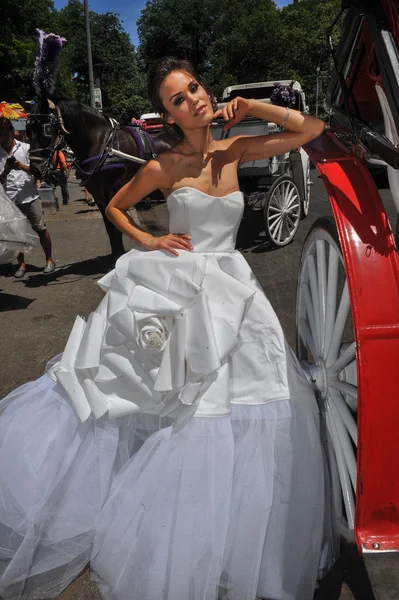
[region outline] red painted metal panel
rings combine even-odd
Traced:
[[[330,199],[341,243],[349,286],[358,362],[358,467],[355,536],[359,548],[373,549],[373,543],[379,543],[379,550],[399,550],[399,259],[390,225],[377,189],[368,171],[357,156],[353,154],[331,133],[327,133],[305,148],[322,176]]]

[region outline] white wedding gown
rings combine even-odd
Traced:
[[[107,294],[87,321],[78,316],[64,352],[43,377],[16,390],[0,403],[0,597],[9,600],[52,598],[62,591],[90,560],[92,575],[106,600],[255,600],[256,596],[270,600],[312,600],[325,531],[323,466],[317,404],[297,361],[285,341],[279,321],[244,258],[235,249],[235,238],[243,210],[242,193],[236,192],[216,198],[186,186],[169,195],[170,232],[191,234],[194,251],[174,256],[167,252],[131,250],[118,261],[115,269],[98,282]]]

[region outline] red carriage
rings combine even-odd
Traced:
[[[327,451],[331,489],[329,493],[338,533],[355,540],[364,560],[377,598],[399,598],[399,257],[392,229],[376,186],[365,164],[369,157],[376,158],[387,165],[390,188],[396,207],[399,212],[399,0],[343,0],[341,10],[330,30],[344,17],[341,38],[336,50],[328,37],[336,71],[327,90],[331,130],[308,146],[307,150],[323,179],[329,196],[335,220],[319,219],[311,228],[303,249],[298,283],[297,306],[298,355],[316,390],[321,409],[323,436]]]

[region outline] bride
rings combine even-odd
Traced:
[[[324,497],[323,466],[316,401],[297,360],[286,343],[278,319],[243,256],[235,250],[235,240],[243,209],[243,197],[238,187],[237,170],[242,163],[281,154],[303,145],[323,133],[323,122],[297,111],[237,97],[214,114],[210,95],[188,62],[166,57],[154,65],[148,82],[153,107],[180,136],[178,145],[146,164],[110,202],[106,213],[116,226],[137,243],[99,283],[106,295],[89,319],[77,318],[63,354],[41,378],[13,391],[0,405],[0,596],[5,600],[55,598],[90,561],[92,575],[106,600],[295,600],[312,600],[324,539]],[[127,210],[158,187],[166,195],[171,233],[157,238],[139,228],[131,219]],[[230,128],[248,115],[283,125],[284,131],[270,136],[238,136],[214,142],[209,123],[221,114]]]

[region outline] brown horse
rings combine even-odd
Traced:
[[[162,131],[151,136],[143,131],[129,126],[119,126],[116,122],[92,108],[73,100],[63,100],[55,105],[43,97],[29,117],[27,131],[30,143],[31,171],[38,179],[47,180],[51,179],[52,159],[54,152],[66,144],[70,147],[76,157],[74,162],[77,176],[92,195],[102,215],[111,246],[111,264],[114,265],[117,259],[125,252],[122,239],[122,234],[108,219],[105,214],[106,206],[118,190],[132,178],[140,167],[139,163],[113,155],[111,149],[119,151],[145,161],[174,146],[179,140],[172,130],[167,132]]]

